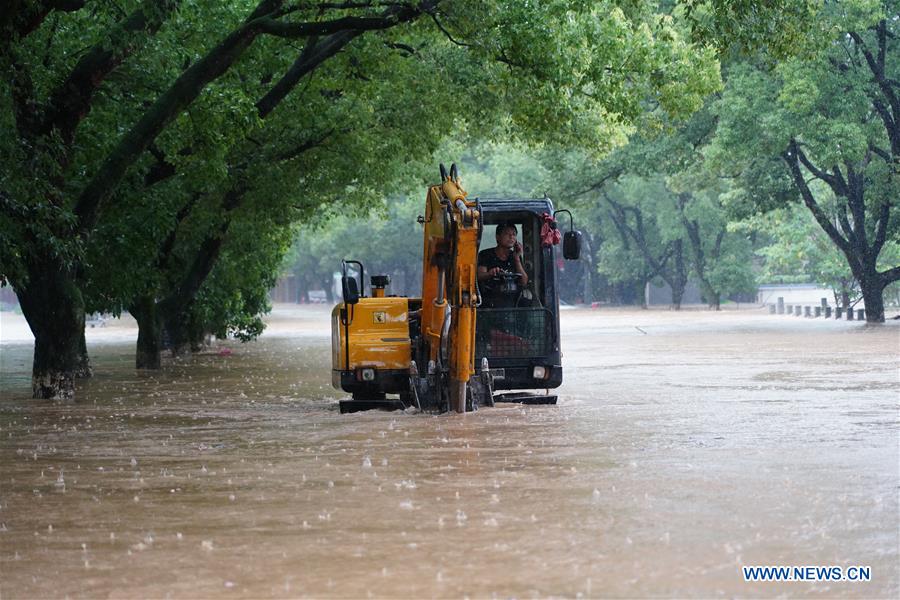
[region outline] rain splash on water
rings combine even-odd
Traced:
[[[160,373],[133,370],[133,337],[92,332],[88,338],[97,376],[79,384],[77,404],[57,404],[29,399],[30,343],[12,340],[0,345],[0,597],[208,597],[225,593],[239,597],[315,597],[770,596],[774,595],[896,597],[900,589],[898,542],[898,327],[772,317],[758,313],[691,313],[568,311],[563,316],[565,380],[557,407],[501,406],[461,417],[375,412],[340,415],[335,402],[344,395],[331,388],[327,312],[310,309],[284,313],[263,338],[247,346],[222,340],[209,352],[167,363]],[[741,565],[870,565],[872,582],[744,583]]]

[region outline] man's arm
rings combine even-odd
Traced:
[[[485,265],[479,265],[477,269],[477,278],[479,283],[483,283],[488,280],[497,275],[500,271],[500,267],[495,267],[489,270]]]
[[[517,241],[514,254],[514,267],[519,276],[521,286],[527,285],[529,280],[528,276],[524,269],[522,259],[522,247]]]

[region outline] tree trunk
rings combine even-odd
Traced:
[[[162,325],[157,308],[157,303],[153,297],[142,297],[128,310],[137,321],[139,329],[136,352],[136,369],[161,369],[162,334]]]
[[[842,289],[840,294],[841,298],[841,306],[846,309],[846,308],[850,307],[850,296],[849,292],[846,287]]]
[[[646,289],[647,291],[647,286],[651,279],[646,279],[642,278],[636,282],[635,290],[637,302],[643,310],[648,308],[647,296]]]
[[[684,262],[683,243],[681,239],[673,241],[673,250],[674,266],[671,278],[670,285],[672,289],[672,308],[675,310],[680,310],[683,297],[686,288],[687,280],[687,274]]]
[[[681,282],[675,281],[676,285],[672,287],[672,292],[671,296],[672,300],[672,309],[677,311],[680,310],[683,296],[685,289],[684,285],[678,285]]]
[[[85,328],[82,320],[79,338],[79,359],[75,374],[76,378],[88,378],[92,376],[92,371],[86,345]]]
[[[177,314],[164,314],[163,319],[164,329],[168,336],[170,344],[170,350],[173,357],[190,354],[190,347],[189,330],[186,315]]]
[[[877,275],[858,279],[865,306],[866,323],[881,323],[885,322],[884,306],[883,299],[884,283],[883,279]]]
[[[719,311],[721,304],[721,296],[720,292],[716,291],[710,283],[704,277],[698,277],[703,296],[710,310],[714,310]]]
[[[32,383],[33,398],[70,400],[74,399],[74,379],[81,377],[90,377],[91,371],[85,343],[85,317],[83,297],[71,273],[54,262],[47,261],[30,269],[30,278],[27,285],[16,290],[23,313],[35,337]]]
[[[334,303],[332,288],[333,280],[329,273],[329,276],[322,279],[322,285],[326,295],[326,299],[329,305]]]
[[[209,345],[211,334],[207,331],[204,323],[199,322],[193,314],[190,314],[188,324],[188,338],[190,351],[195,353],[201,351]]]

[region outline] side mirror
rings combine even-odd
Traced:
[[[580,258],[582,245],[582,232],[575,230],[570,230],[564,234],[563,243],[563,254],[565,259],[570,260],[577,260]]]
[[[570,226],[569,231],[565,232],[563,239],[563,255],[566,260],[577,260],[580,258],[582,246],[582,233],[574,228],[573,220],[571,212],[565,209],[554,211],[553,215],[556,219],[556,215],[562,213],[568,213],[570,220]]]
[[[355,278],[344,275],[342,278],[342,292],[344,303],[348,305],[353,305],[358,303],[360,297],[357,282]]]
[[[364,279],[364,268],[361,262],[353,260],[342,260],[342,276],[341,280],[343,301],[347,305],[353,305],[359,302],[360,296],[360,287]],[[348,264],[356,264],[359,269],[359,284],[356,278],[348,274]]]

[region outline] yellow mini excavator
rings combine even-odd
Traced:
[[[364,296],[365,271],[361,261],[342,260],[342,301],[332,311],[332,382],[334,387],[352,393],[353,399],[340,401],[341,413],[378,408],[409,408],[437,412],[466,412],[501,401],[555,404],[556,396],[521,393],[494,396],[495,390],[553,389],[562,383],[556,267],[556,245],[559,241],[551,200],[468,199],[454,163],[449,172],[440,164],[441,183],[428,188],[424,216],[418,217],[424,228],[422,298],[410,298],[385,295],[391,280],[385,274],[371,277],[371,297]],[[515,275],[499,283],[496,290],[508,300],[502,307],[483,307],[477,276],[477,264],[485,224],[521,224],[529,286],[518,288]],[[578,259],[582,235],[570,228],[564,237],[563,254],[567,259]],[[387,394],[399,394],[399,399],[387,399]]]

